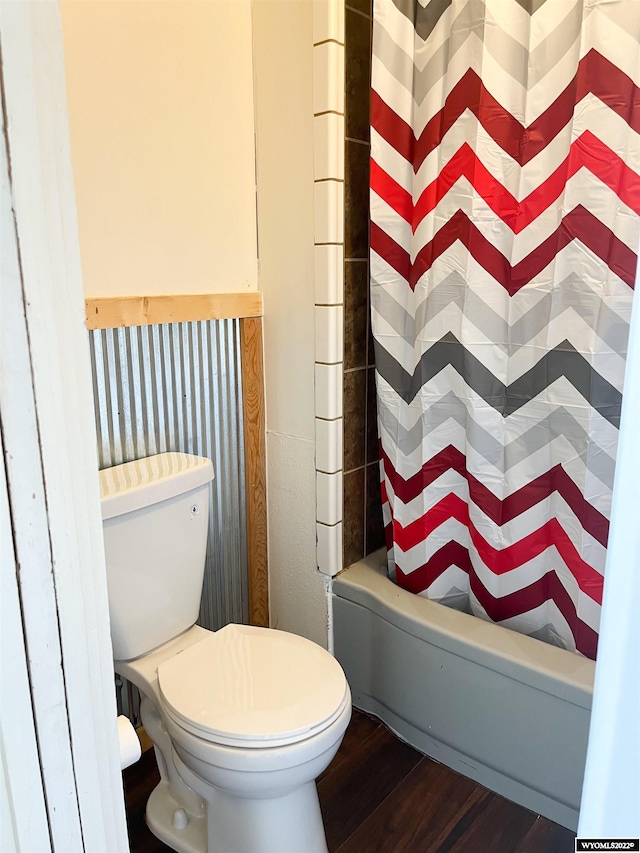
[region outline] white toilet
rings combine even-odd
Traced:
[[[351,716],[351,693],[340,665],[325,649],[299,636],[275,630],[231,624],[213,633],[196,625],[202,587],[208,523],[209,484],[214,474],[210,460],[181,453],[166,453],[100,471],[100,480],[112,637],[116,671],[134,683],[142,692],[141,719],[154,744],[161,780],[148,799],[146,818],[152,832],[174,850],[194,853],[326,853],[327,849],[315,784],[316,777],[327,767],[338,749]]]

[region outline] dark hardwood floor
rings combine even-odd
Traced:
[[[573,853],[575,834],[520,807],[424,756],[399,740],[377,720],[356,710],[337,756],[318,781],[318,790],[330,853]],[[145,800],[159,779],[153,753],[151,749],[124,774],[131,853],[157,853],[170,850],[150,833],[144,821]]]

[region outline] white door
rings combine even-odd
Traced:
[[[2,776],[0,787],[0,850],[5,851],[119,851],[128,849],[120,768],[97,473],[96,444],[68,128],[60,21],[57,2],[0,2],[0,37],[3,111],[0,150],[1,205],[0,410],[3,463],[0,467],[1,629],[0,748]]]

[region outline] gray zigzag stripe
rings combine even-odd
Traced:
[[[420,105],[427,93],[446,72],[455,53],[465,45],[473,31],[501,68],[527,90],[531,89],[553,69],[576,41],[580,33],[583,21],[583,0],[577,0],[569,13],[546,38],[530,52],[498,25],[493,24],[486,19],[484,0],[469,0],[453,23],[448,38],[436,51],[421,71],[415,66],[413,58],[395,44],[383,27],[377,28],[374,40],[374,54],[401,85],[410,90],[416,103]]]
[[[472,615],[469,599],[469,595],[468,590],[459,590],[456,586],[452,586],[447,592],[438,596],[438,602],[452,609]]]
[[[465,279],[458,271],[453,271],[435,287],[424,301],[417,306],[414,319],[384,286],[371,282],[371,305],[406,343],[413,344],[423,328],[450,304],[455,303],[470,323],[480,330],[486,338],[510,357],[542,331],[567,308],[573,309],[608,347],[624,355],[629,325],[597,295],[585,287],[579,275],[573,273],[548,292],[512,326],[473,290],[467,287]]]
[[[422,6],[417,0],[393,0],[393,3],[400,12],[411,21],[419,36],[424,40],[428,38],[442,16],[452,4],[452,0],[431,0],[426,6]]]
[[[391,0],[398,10],[413,23],[419,37],[424,41],[430,36],[442,16],[452,4],[452,0],[430,0],[425,6],[417,0]],[[547,0],[515,0],[523,9],[531,15],[535,14],[544,4]]]
[[[423,354],[413,374],[409,374],[383,346],[376,342],[375,352],[376,368],[385,381],[409,404],[425,384],[450,364],[471,388],[504,417],[511,415],[561,377],[565,377],[590,405],[618,429],[622,396],[618,390],[597,373],[581,354],[566,340],[547,352],[531,369],[507,386],[463,346],[453,334],[447,333]]]
[[[409,457],[421,444],[424,438],[450,418],[465,428],[466,440],[472,448],[498,470],[505,473],[558,437],[564,437],[571,445],[587,469],[611,491],[613,487],[615,461],[608,453],[596,445],[587,432],[570,412],[564,407],[555,408],[548,416],[505,445],[477,422],[463,401],[452,391],[427,406],[422,416],[411,429],[402,426],[391,409],[385,404],[383,399],[378,398],[378,415],[382,426],[392,437],[400,452]]]
[[[567,649],[567,643],[558,632],[556,627],[552,623],[547,623],[535,631],[527,631],[527,635],[540,640],[548,644],[556,646],[563,649]],[[522,620],[528,627],[527,620]],[[528,614],[524,614],[525,618]]]

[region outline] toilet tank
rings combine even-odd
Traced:
[[[172,451],[105,469],[99,472],[112,641],[114,660],[130,660],[141,656],[175,637],[193,625],[198,617],[203,581],[208,529],[209,485],[214,475],[210,459]]]

